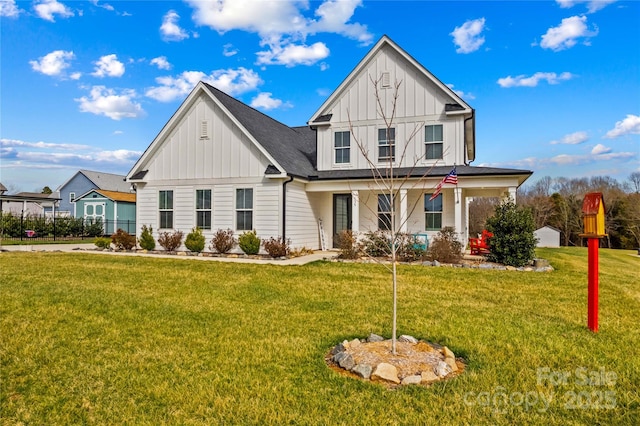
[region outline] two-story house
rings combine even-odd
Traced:
[[[335,235],[342,230],[366,231],[389,227],[391,201],[401,231],[435,235],[443,226],[454,226],[462,241],[467,240],[468,198],[486,196],[515,197],[516,190],[533,172],[525,170],[470,166],[475,157],[475,110],[389,38],[384,35],[303,127],[288,127],[201,81],[197,85],[130,171],[126,179],[137,186],[137,225],[151,225],[156,233],[168,230],[188,231],[197,225],[209,239],[217,229],[232,229],[237,233],[255,229],[260,237],[283,236],[291,240],[293,247],[321,248],[324,239],[328,249],[334,245]],[[393,202],[389,191],[380,186],[379,174],[388,174],[392,168],[396,177]],[[445,184],[438,196],[432,197],[435,186],[455,167],[458,185]],[[393,122],[386,126],[379,104]]]

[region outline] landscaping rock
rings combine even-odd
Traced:
[[[533,266],[536,268],[542,268],[550,266],[548,261],[549,260],[536,258],[533,262]]]
[[[368,342],[380,342],[385,340],[385,338],[376,334],[372,333],[371,333],[367,339]]]
[[[432,265],[437,267],[441,265],[441,263],[436,260],[435,259],[432,263]]]
[[[442,349],[442,352],[446,359],[447,358],[455,358],[455,357],[454,353],[447,347],[445,345]]]
[[[440,380],[439,379],[439,378],[432,370],[428,370],[421,373],[421,383],[429,383]]]
[[[437,376],[441,378],[446,376],[452,372],[451,368],[447,363],[443,361],[439,361],[436,367],[435,372]]]
[[[376,367],[371,376],[371,380],[381,380],[390,382],[400,384],[401,382],[398,377],[397,367],[387,363],[379,363]]]
[[[362,364],[357,364],[351,371],[359,376],[364,379],[369,379],[371,376],[372,372],[372,368],[370,365]]]
[[[420,375],[411,375],[413,376],[408,376],[403,379],[402,378],[401,384],[404,385],[417,385],[421,383],[422,381],[422,376]]]
[[[355,366],[355,362],[353,358],[350,354],[345,354],[345,356],[341,357],[340,361],[339,362],[340,367],[345,368],[343,369],[349,370],[353,369]]]
[[[457,372],[458,370],[458,369],[455,358],[446,357],[444,361],[450,367],[452,372]]]
[[[355,339],[350,342],[349,343],[349,347],[352,348],[356,348],[360,346],[361,345],[361,341],[359,339]]]
[[[330,353],[331,355],[335,355],[340,352],[344,352],[345,350],[344,344],[340,343],[339,344],[333,347]]]
[[[418,341],[415,337],[408,335],[401,335],[398,339],[398,341],[403,342],[411,343],[413,344],[417,344],[418,342]]]

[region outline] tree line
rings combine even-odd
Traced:
[[[530,209],[537,229],[547,225],[559,230],[561,234],[560,244],[564,246],[585,246],[586,240],[578,235],[583,233],[582,205],[585,194],[592,192],[602,192],[605,206],[605,228],[607,235],[601,242],[602,247],[625,249],[634,249],[640,247],[640,172],[633,172],[623,183],[608,176],[598,176],[587,178],[560,178],[543,177],[531,185],[524,185],[517,190],[517,205]],[[470,234],[479,233],[486,225],[486,219],[491,216],[499,199],[479,198],[472,201],[470,208]]]

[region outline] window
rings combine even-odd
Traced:
[[[378,159],[380,161],[388,160],[387,161],[395,161],[395,128],[386,128],[384,129],[378,129],[378,142],[379,146]]]
[[[211,189],[205,190],[196,190],[196,226],[201,229],[211,229],[211,218],[212,214],[211,207]]]
[[[442,194],[440,194],[432,200],[428,200],[431,198],[432,194],[425,194],[424,198],[425,218],[425,230],[440,230],[442,227]]]
[[[335,163],[338,164],[350,163],[350,132],[346,131],[340,132],[335,132],[335,142],[334,146],[335,150]]]
[[[159,202],[160,222],[159,229],[169,229],[173,228],[173,190],[163,190],[159,192]]]
[[[425,159],[443,159],[443,125],[439,124],[440,125],[427,125],[425,128]]]
[[[253,230],[252,216],[253,210],[253,188],[244,188],[242,189],[236,189],[236,230],[243,231]]]
[[[69,197],[69,202],[74,202],[75,200],[75,192],[70,192]]]
[[[378,229],[385,231],[392,230],[391,204],[391,198],[390,194],[378,194]]]

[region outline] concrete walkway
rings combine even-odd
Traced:
[[[4,251],[39,252],[64,252],[105,255],[128,256],[143,256],[157,258],[182,259],[205,261],[232,262],[239,263],[262,264],[287,265],[301,265],[320,260],[329,260],[338,254],[336,252],[326,251],[317,251],[312,254],[283,260],[273,259],[255,259],[242,257],[242,255],[236,258],[232,257],[216,257],[188,255],[184,252],[178,252],[182,254],[163,254],[136,252],[123,252],[101,251],[96,250],[96,246],[92,243],[88,244],[52,244],[30,245],[1,245],[0,250]]]

